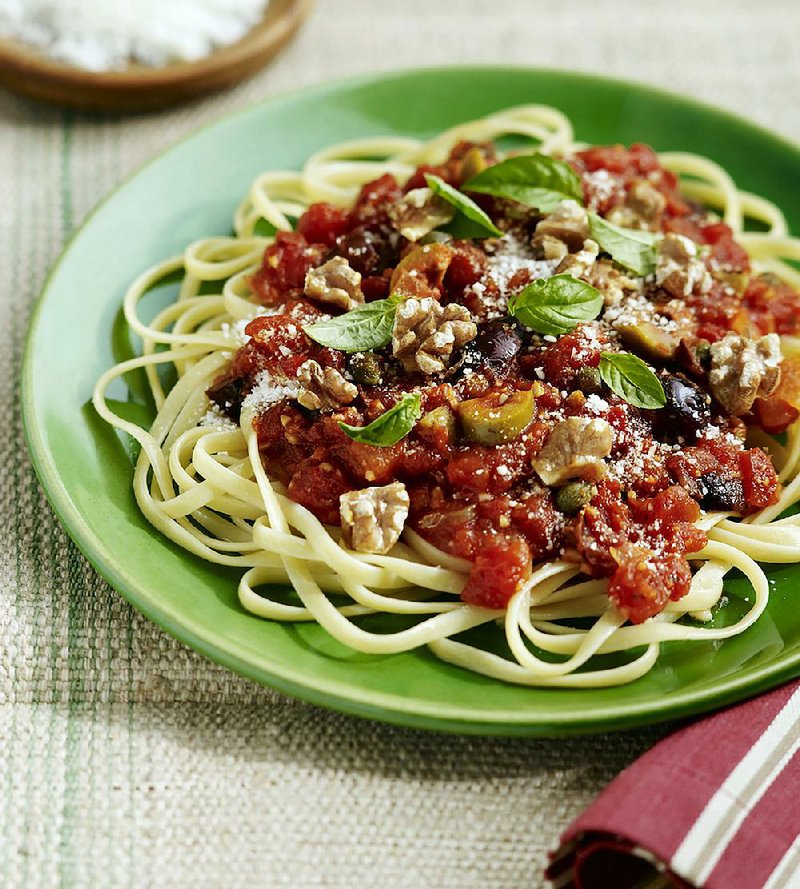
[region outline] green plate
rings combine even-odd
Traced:
[[[800,222],[800,153],[795,147],[735,117],[674,96],[632,84],[567,73],[514,68],[453,68],[417,71],[351,80],[274,99],[225,119],[182,142],[143,168],[99,207],[68,246],[45,287],[30,328],[23,374],[24,415],[28,442],[39,477],[54,508],[75,541],[101,574],[139,610],[187,645],[251,679],[312,702],[356,714],[413,726],[483,734],[550,735],[596,731],[643,724],[707,710],[768,688],[800,672],[800,567],[771,567],[772,596],[768,611],[746,634],[724,643],[667,643],[654,671],[627,687],[596,690],[541,690],[507,686],[442,663],[425,651],[374,658],[347,651],[317,627],[271,624],[244,613],[235,597],[237,574],[194,558],[162,538],[141,517],[130,490],[131,462],[118,436],[95,416],[88,402],[96,377],[113,363],[112,334],[125,286],[148,265],[178,252],[194,238],[229,232],[233,210],[257,173],[274,168],[297,168],[316,149],[352,137],[398,134],[428,137],[456,123],[521,103],[551,103],[572,116],[579,139],[597,143],[647,141],[658,149],[693,150],[723,163],[743,187],[779,202],[797,231]],[[729,583],[733,611],[738,611],[747,585],[734,579]]]

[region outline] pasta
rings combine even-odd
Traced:
[[[123,313],[131,332],[142,338],[142,355],[112,367],[97,383],[92,402],[101,417],[141,445],[132,481],[136,499],[146,519],[167,538],[197,557],[240,570],[239,601],[253,616],[276,621],[315,621],[344,645],[372,654],[390,654],[426,646],[442,660],[505,682],[534,686],[595,687],[631,682],[652,669],[665,642],[725,639],[745,631],[765,611],[770,589],[759,563],[800,561],[800,518],[781,516],[800,499],[800,430],[796,421],[788,426],[783,444],[764,433],[754,443],[768,447],[783,486],[777,501],[740,519],[733,510],[707,510],[696,524],[708,537],[703,549],[686,553],[694,569],[688,592],[638,624],[609,597],[607,578],[586,576],[577,560],[559,554],[536,562],[503,608],[487,607],[460,599],[472,563],[436,547],[409,524],[389,553],[365,552],[348,547],[340,529],[320,521],[313,511],[291,497],[286,485],[267,471],[260,449],[256,420],[265,403],[245,397],[238,424],[212,409],[207,394],[245,340],[244,326],[270,311],[256,301],[251,283],[274,236],[261,231],[288,231],[310,205],[320,202],[350,208],[363,185],[387,173],[404,183],[422,165],[444,165],[457,142],[481,143],[513,137],[514,150],[568,158],[585,147],[576,142],[570,121],[553,107],[521,106],[466,123],[425,142],[409,138],[362,139],[329,147],[310,157],[301,171],[265,172],[257,178],[235,213],[233,237],[208,237],[189,246],[184,253],[146,271],[128,288]],[[800,260],[800,240],[791,237],[780,208],[758,196],[740,191],[725,170],[706,158],[670,151],[657,156],[662,167],[680,177],[682,193],[718,212],[759,271],[771,273],[792,287],[800,287],[800,273],[789,263]],[[147,429],[119,416],[106,399],[109,387],[130,372],[144,372],[157,416]],[[722,597],[724,576],[737,568],[750,582],[754,594],[745,615],[727,627],[706,627]],[[149,321],[142,320],[142,304],[151,289],[179,275],[178,298]],[[509,654],[503,656],[459,635],[484,625],[488,632],[505,635]],[[377,613],[397,615],[400,628],[388,633],[371,632],[360,625],[360,618]],[[788,333],[780,338],[784,360],[800,354],[800,337]],[[627,656],[608,667],[596,656],[621,652]],[[174,384],[165,384],[164,368],[174,371]],[[289,585],[297,598],[274,591]],[[297,397],[294,383],[282,395]]]

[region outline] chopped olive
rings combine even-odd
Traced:
[[[521,348],[521,339],[510,325],[497,321],[493,321],[480,326],[477,335],[463,347],[453,364],[454,372],[461,373],[468,369],[474,372],[488,372],[495,376],[504,375]]]
[[[679,342],[675,336],[662,328],[650,322],[642,321],[633,324],[617,325],[617,330],[624,345],[631,351],[642,358],[660,362],[674,358]]]
[[[578,512],[591,501],[594,493],[594,489],[592,485],[584,481],[572,481],[559,488],[555,496],[555,505],[561,512],[568,515],[572,515]]]
[[[463,184],[487,168],[487,162],[481,150],[477,147],[473,147],[466,152],[461,162],[461,179]]]
[[[417,425],[417,431],[423,439],[430,440],[436,443],[451,443],[455,440],[456,427],[455,416],[448,406],[441,406],[425,414],[419,421]]]
[[[228,374],[218,377],[206,391],[207,397],[231,420],[238,422],[240,417],[241,406],[244,395],[243,389],[247,378]]]
[[[702,429],[711,422],[711,397],[699,387],[681,375],[669,375],[661,378],[667,402],[657,418],[666,435],[696,437]]]
[[[463,433],[467,440],[473,443],[488,445],[495,445],[511,441],[517,438],[531,422],[534,413],[535,395],[533,390],[508,393],[496,393],[462,402],[458,405],[457,410]]]
[[[744,499],[743,486],[740,480],[728,477],[716,472],[710,472],[697,479],[698,489],[701,495],[700,504],[701,508],[707,511],[740,511],[744,505]]]
[[[348,369],[354,381],[364,385],[379,385],[382,381],[382,364],[380,358],[372,352],[356,352],[349,357],[348,364]]]
[[[577,374],[575,380],[578,389],[585,394],[596,394],[600,392],[602,388],[602,381],[598,367],[585,366],[580,369]]]

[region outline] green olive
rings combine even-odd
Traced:
[[[589,366],[581,367],[576,376],[576,382],[577,388],[585,394],[596,394],[600,392],[602,388],[602,380],[598,368]]]
[[[358,352],[351,355],[348,362],[348,369],[355,382],[365,385],[379,385],[382,381],[382,365],[378,356],[371,352]]]
[[[461,179],[463,184],[487,168],[487,162],[481,150],[477,147],[472,147],[464,156],[461,163]]]
[[[464,436],[470,442],[485,445],[495,445],[508,442],[517,438],[531,422],[534,413],[535,397],[533,390],[494,394],[461,402],[456,409]]]
[[[626,324],[617,326],[617,330],[624,345],[634,353],[642,358],[657,361],[672,360],[675,356],[679,343],[675,336],[662,328],[650,322],[642,321],[635,324]]]
[[[555,505],[561,512],[568,515],[572,515],[577,513],[592,500],[594,489],[592,485],[584,481],[574,481],[566,484],[557,490],[555,497]]]

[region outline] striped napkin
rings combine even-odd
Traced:
[[[692,886],[719,889],[799,889],[800,880],[800,682],[795,682],[684,728],[664,739],[618,776],[562,836],[560,848],[554,853],[547,874],[555,889],[621,889]]]

